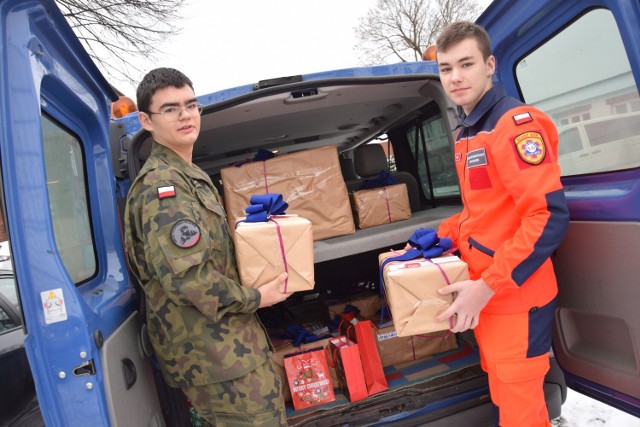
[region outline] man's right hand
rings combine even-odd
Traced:
[[[456,293],[456,297],[450,307],[438,316],[436,316],[436,320],[441,322],[448,319],[455,314],[457,315],[455,324],[449,329],[455,333],[462,332],[469,329],[473,329],[479,324],[479,315],[481,311],[495,293],[486,283],[482,278],[475,280],[463,280],[438,289],[439,295],[444,295]]]
[[[273,280],[257,288],[261,295],[261,298],[259,307],[261,308],[270,306],[285,300],[287,298],[292,295],[292,292],[284,293],[280,290],[284,288],[284,284],[287,277],[287,272],[281,274]]]

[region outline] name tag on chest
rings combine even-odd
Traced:
[[[470,168],[482,166],[487,166],[487,161],[486,150],[483,148],[481,149],[474,150],[467,153],[467,168]]]

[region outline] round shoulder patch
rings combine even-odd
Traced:
[[[537,132],[526,132],[521,134],[514,139],[516,150],[520,158],[525,162],[532,165],[538,165],[544,160],[546,153],[546,149],[544,141],[541,134]]]
[[[171,230],[171,241],[177,246],[183,248],[189,248],[195,245],[199,241],[200,235],[199,227],[193,222],[189,220],[180,220],[174,224]]]

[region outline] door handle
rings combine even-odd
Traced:
[[[122,360],[122,367],[125,384],[128,391],[135,383],[137,379],[137,372],[134,362],[127,358]]]

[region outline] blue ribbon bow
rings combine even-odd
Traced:
[[[314,342],[324,338],[328,335],[327,334],[323,334],[319,336],[309,331],[301,325],[297,324],[293,324],[285,327],[285,335],[289,338],[291,338],[295,347],[299,347],[301,344]]]
[[[250,199],[250,205],[244,210],[247,213],[246,222],[264,222],[268,221],[270,216],[275,215],[280,215],[285,214],[286,209],[288,208],[288,204],[283,199],[282,194],[265,194],[261,195],[253,195]]]
[[[383,273],[384,268],[389,262],[396,261],[406,261],[421,257],[426,258],[434,258],[440,256],[445,252],[452,248],[453,243],[450,238],[439,238],[436,231],[430,228],[428,229],[420,228],[411,235],[408,242],[412,248],[408,250],[403,254],[398,256],[385,259],[380,266],[380,274],[379,279],[381,295],[383,295],[384,284]],[[384,304],[383,302],[381,321],[384,319]]]
[[[275,154],[271,151],[261,148],[260,148],[251,160],[247,160],[239,161],[233,164],[234,166],[239,167],[247,163],[259,161],[263,161],[268,160],[275,157]]]
[[[253,158],[252,161],[261,161],[270,159],[275,157],[275,155],[272,151],[261,148],[256,152],[256,153]]]
[[[397,184],[396,179],[386,170],[381,170],[374,179],[368,179],[364,180],[358,190],[377,188]]]

